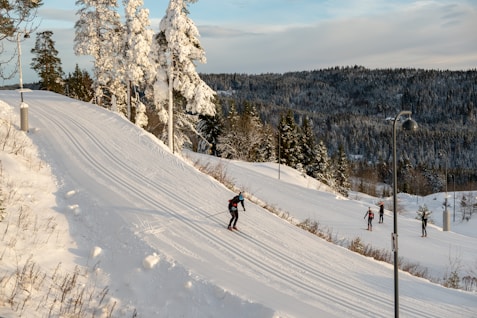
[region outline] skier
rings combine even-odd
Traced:
[[[418,214],[421,218],[422,224],[422,237],[427,237],[427,222],[429,215],[433,212],[428,211],[424,211],[422,212],[418,212]]]
[[[230,200],[229,201],[228,209],[232,217],[229,222],[228,227],[229,230],[234,230],[232,229],[238,230],[236,226],[238,219],[238,203],[240,202],[244,212],[245,210],[244,203],[244,199],[242,194],[240,191],[239,195],[236,196]]]
[[[383,223],[384,209],[384,202],[381,201],[379,204],[380,204],[379,217],[379,223]]]
[[[368,217],[368,230],[371,231],[372,231],[372,221],[374,217],[374,213],[369,206],[368,210],[365,215],[364,217],[365,219],[367,215]]]

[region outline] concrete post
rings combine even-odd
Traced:
[[[28,121],[28,111],[29,105],[23,102],[20,105],[20,114],[21,130],[27,132],[28,132],[29,128]]]
[[[450,214],[447,208],[448,207],[446,207],[443,213],[443,231],[450,231]]]

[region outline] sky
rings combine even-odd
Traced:
[[[206,52],[207,63],[197,65],[197,71],[205,73],[241,73],[256,74],[323,69],[331,67],[360,65],[369,68],[413,68],[461,70],[476,69],[477,62],[477,0],[365,0],[359,1],[337,0],[332,1],[318,0],[200,0],[189,6],[190,16],[198,28],[201,35],[200,41]],[[65,73],[72,72],[76,63],[85,69],[90,68],[92,58],[75,56],[73,50],[75,13],[79,9],[73,0],[47,0],[38,13],[40,24],[38,31],[51,30]],[[156,30],[167,8],[168,1],[148,0],[143,5],[150,10],[151,26]],[[26,81],[37,79],[37,75],[28,67],[31,59],[29,52],[34,45],[34,37],[24,43],[24,77]]]
[[[394,312],[394,283],[393,266],[350,251],[343,247],[358,237],[365,243],[391,254],[392,198],[376,198],[352,191],[347,199],[335,193],[314,179],[302,176],[298,171],[275,163],[249,163],[222,159],[188,152],[172,154],[162,142],[117,114],[100,107],[46,91],[24,92],[29,114],[28,134],[19,130],[18,91],[0,91],[0,162],[2,205],[6,212],[0,211],[0,274],[0,317],[7,317],[181,317],[259,317],[264,318],[319,317],[392,317]],[[438,283],[455,270],[461,276],[477,274],[477,217],[463,222],[460,208],[456,210],[456,222],[451,222],[451,231],[442,231],[442,218],[445,193],[437,193],[424,197],[398,194],[398,251],[403,263],[427,270],[434,282],[399,271],[399,310],[402,317],[474,317],[477,310],[477,290],[470,292],[445,288]],[[229,218],[227,203],[240,190],[245,194],[245,211],[239,208],[238,232],[225,229]],[[317,221],[323,231],[331,234],[335,243],[330,243],[301,229],[293,224],[307,219]],[[385,205],[384,223],[379,224],[375,218],[372,232],[367,230],[364,215],[369,207],[377,212],[377,203],[383,199]],[[432,212],[427,237],[421,237],[421,222],[415,218],[418,207],[425,204]],[[219,172],[236,187],[233,191],[196,169],[197,164]],[[475,203],[477,192],[456,193],[458,205],[463,194]],[[272,207],[288,219],[279,218],[262,207]],[[452,214],[455,206],[449,199]]]

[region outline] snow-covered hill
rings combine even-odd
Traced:
[[[304,178],[291,169],[281,166],[279,180],[277,164],[228,161],[187,152],[191,160],[170,153],[162,143],[121,117],[101,108],[51,93],[34,91],[23,95],[29,106],[30,131],[26,136],[15,127],[15,137],[22,146],[17,155],[4,151],[0,152],[5,183],[15,199],[0,227],[3,238],[1,245],[1,272],[13,272],[28,261],[55,278],[59,266],[66,275],[76,268],[81,286],[94,286],[90,303],[103,309],[95,317],[134,317],[227,317],[388,317],[394,314],[393,266],[375,261],[323,240],[281,219],[252,202],[260,202],[288,213],[298,220],[309,218],[328,228],[339,241],[347,241],[359,237],[376,247],[391,249],[392,215],[387,210],[384,224],[375,223],[373,232],[365,231],[364,212],[379,199],[356,194],[346,199],[331,193],[311,179]],[[442,193],[421,199],[433,212],[435,224],[429,226],[429,238],[420,238],[420,223],[414,219],[418,204],[413,196],[399,196],[404,211],[399,220],[400,256],[429,268],[433,277],[445,276],[453,262],[459,262],[461,271],[476,269],[477,240],[474,221],[453,224],[453,232],[442,232],[440,226]],[[400,312],[403,317],[474,317],[477,310],[477,294],[447,288],[401,272],[400,277]],[[219,166],[234,184],[247,194],[246,212],[240,212],[239,232],[230,232],[225,229],[228,220],[227,201],[235,194],[209,176],[199,172],[191,163],[199,161]],[[52,308],[55,317],[61,309],[50,304],[54,296],[36,291],[29,291],[30,298],[22,305],[15,302],[16,316],[45,317]],[[19,126],[19,93],[0,90],[0,112],[4,128],[9,120]],[[14,290],[12,281],[1,277],[0,316],[15,317],[8,298],[18,301],[9,291]],[[23,222],[27,215],[31,222]]]

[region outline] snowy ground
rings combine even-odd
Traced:
[[[103,309],[93,314],[84,308],[85,315],[99,317],[134,317],[187,317],[391,317],[394,312],[393,266],[370,259],[318,238],[275,216],[251,201],[265,203],[289,214],[299,220],[309,218],[317,221],[343,243],[358,237],[378,248],[391,249],[392,212],[386,211],[384,224],[375,223],[372,232],[367,231],[364,215],[369,205],[377,211],[376,203],[381,199],[353,193],[348,200],[327,191],[325,187],[285,166],[280,166],[280,180],[277,164],[228,161],[187,152],[186,160],[170,153],[162,143],[122,118],[101,108],[47,92],[24,93],[25,100],[29,105],[29,134],[18,131],[19,115],[19,93],[11,91],[0,91],[0,117],[4,131],[10,131],[9,139],[0,137],[0,154],[4,201],[8,203],[6,217],[0,224],[0,287],[0,317],[45,317],[51,312],[55,317],[68,306],[51,305],[54,298],[60,299],[62,289],[56,292],[44,282],[62,275],[64,282],[75,269],[78,273],[78,283],[90,294],[89,305]],[[432,277],[440,279],[456,266],[462,275],[477,270],[477,244],[476,220],[452,223],[452,232],[441,231],[443,194],[439,193],[423,198],[399,195],[399,256],[428,268]],[[477,293],[445,288],[438,284],[400,272],[399,281],[400,311],[402,317],[476,317]],[[233,233],[225,229],[229,216],[226,210],[227,201],[234,193],[194,168],[191,162],[200,161],[221,167],[229,179],[248,195],[245,212],[241,212],[238,225],[241,231]],[[49,273],[40,283],[29,274],[29,284],[16,289],[15,279],[6,275],[26,267],[28,262],[38,265],[34,271]],[[421,238],[420,222],[415,219],[417,208],[424,202],[432,212],[433,225],[429,225],[427,238]],[[74,301],[79,293],[71,296]]]

